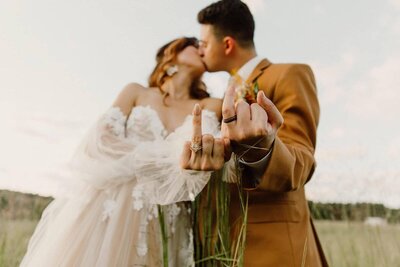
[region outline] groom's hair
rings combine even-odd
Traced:
[[[241,46],[245,48],[254,47],[253,37],[254,38],[255,23],[252,15],[247,5],[239,0],[221,0],[206,7],[199,12],[197,19],[200,24],[208,24],[213,26],[214,33],[216,37],[221,38],[228,36],[233,37],[239,44]]]

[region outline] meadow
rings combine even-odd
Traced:
[[[320,239],[329,262],[331,266],[338,267],[400,267],[400,224],[390,224],[379,226],[369,226],[361,222],[320,220],[315,222]],[[30,196],[18,197],[22,200],[13,204],[15,209],[19,212],[6,210],[0,198],[0,267],[11,267],[18,266],[26,250],[29,239],[32,234],[40,216],[42,209],[52,200],[49,198]],[[22,210],[28,208],[36,212],[22,212]],[[0,192],[0,196],[4,195],[4,191]],[[6,193],[7,197],[10,198],[10,193]]]
[[[325,253],[331,266],[340,267],[400,267],[400,224],[390,224],[382,226],[370,226],[360,222],[326,221],[316,221],[316,227]]]

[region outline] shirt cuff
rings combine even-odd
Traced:
[[[266,156],[259,160],[254,162],[246,162],[243,158],[239,158],[238,160],[240,164],[246,166],[251,169],[252,172],[256,181],[257,181],[257,185],[260,182],[266,168],[268,164],[269,160],[271,156],[272,149],[271,149]]]

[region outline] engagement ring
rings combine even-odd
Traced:
[[[202,148],[201,144],[192,142],[190,147],[191,151],[193,151],[195,153],[201,150]]]

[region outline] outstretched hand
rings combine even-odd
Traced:
[[[250,105],[246,102],[240,99],[235,105],[235,91],[234,87],[229,87],[226,92],[223,102],[222,111],[224,121],[221,128],[223,137],[228,138],[231,142],[234,153],[248,161],[252,162],[259,160],[265,156],[272,146],[279,128],[283,123],[283,118],[276,106],[266,97],[263,91],[259,91],[257,95],[257,102]]]
[[[185,142],[181,156],[181,166],[183,169],[200,170],[207,171],[214,170],[218,170],[222,168],[225,162],[229,160],[231,155],[231,152],[229,139],[215,138],[209,134],[202,134],[202,112],[199,104],[196,104],[193,110],[193,128],[192,141]]]

